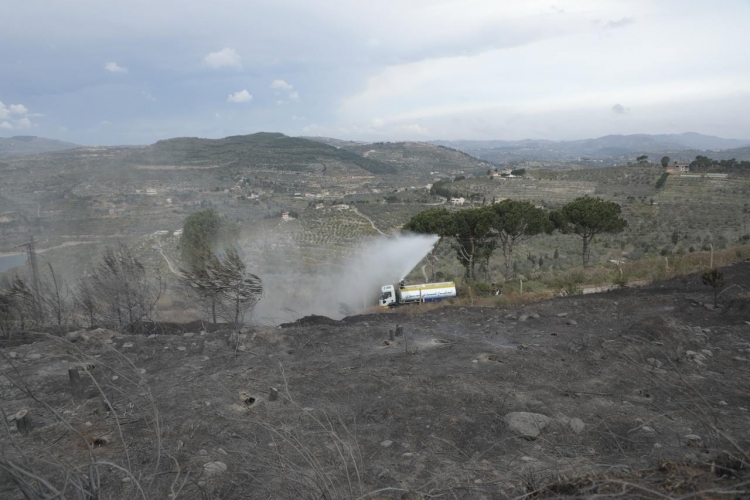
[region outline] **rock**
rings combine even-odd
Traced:
[[[225,463],[218,461],[214,461],[204,464],[204,472],[209,476],[222,474],[222,473],[226,472],[228,467]]]
[[[657,442],[658,443],[654,443],[653,448],[658,449],[662,448],[663,445]]]
[[[577,321],[572,319],[570,319],[566,321],[566,324],[571,326],[575,326],[577,325]]]
[[[711,311],[715,309],[714,305],[712,303],[708,303],[708,302],[703,304],[705,309],[709,310]]]
[[[177,349],[179,351],[185,351],[187,348],[184,346],[178,346]]]
[[[521,315],[520,317],[519,315],[518,321],[523,322],[527,321],[529,317],[530,316],[525,315]]]
[[[643,432],[650,433],[654,433],[655,431],[654,429],[648,426],[642,426],[641,429]]]
[[[393,442],[392,440],[385,440],[380,443],[380,445],[383,447],[387,447],[385,448],[392,446]]]
[[[510,320],[517,320],[517,316],[513,314],[507,314],[505,317],[505,319]]]
[[[689,434],[684,436],[687,442],[687,446],[692,447],[699,447],[701,446],[702,438],[699,436],[695,434]]]
[[[132,348],[134,344],[131,342],[127,342],[122,345],[123,348]]]
[[[217,452],[223,455],[228,455],[228,454],[223,448],[219,448],[218,447]]]
[[[690,360],[696,362],[697,364],[701,365],[706,361],[706,357],[702,354],[691,350],[687,350],[689,351],[686,351],[686,357]]]
[[[660,360],[653,358],[647,358],[647,363],[655,368],[661,368],[663,364]]]
[[[70,342],[76,342],[80,339],[80,335],[78,331],[71,331],[73,332],[68,332],[65,336],[66,340]]]
[[[151,334],[146,338],[151,339],[156,338],[156,334]]]
[[[583,430],[585,428],[585,424],[581,419],[577,418],[572,418],[569,423],[570,428],[577,434],[580,434]]]
[[[11,352],[7,355],[12,359],[13,359],[17,358],[18,354],[17,352]]]
[[[707,356],[713,356],[713,352],[711,350],[707,349],[703,349],[702,348],[701,353]]]
[[[201,456],[207,456],[208,454],[208,452],[204,449],[202,449],[198,451],[198,455]]]
[[[534,319],[539,319],[540,317],[540,315],[536,313],[532,313],[531,315],[530,313],[530,317]]]
[[[542,414],[523,412],[510,412],[505,417],[505,421],[510,430],[527,439],[535,439],[547,425],[551,422],[550,418]]]
[[[726,401],[722,400],[717,404],[724,406],[726,406],[729,404]]]
[[[42,355],[37,353],[33,353],[35,354],[30,354],[25,358],[32,361],[38,360],[42,358]]]
[[[561,318],[569,316],[567,312],[561,312],[563,313],[559,313],[558,312],[557,317]]]

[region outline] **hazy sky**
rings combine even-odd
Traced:
[[[385,0],[364,1],[242,0],[0,0],[0,136],[37,135],[88,144],[139,144],[176,136],[218,137],[262,131],[278,131],[293,135],[323,135],[356,140],[501,139],[541,138],[574,139],[617,133],[674,133],[688,131],[750,139],[750,1],[632,0],[617,1]]]

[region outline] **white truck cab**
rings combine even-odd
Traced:
[[[396,305],[397,301],[394,285],[386,285],[381,288],[380,306],[386,307],[392,305]]]

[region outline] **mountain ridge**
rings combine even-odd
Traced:
[[[80,147],[80,145],[63,141],[34,136],[15,136],[6,138],[0,137],[0,158],[6,158],[31,155],[73,149]]]

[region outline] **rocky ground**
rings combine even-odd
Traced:
[[[601,495],[625,498],[746,497],[750,494],[750,386],[750,263],[744,262],[725,269],[725,290],[714,310],[712,291],[693,276],[640,288],[537,302],[514,310],[446,307],[420,312],[415,306],[392,313],[352,317],[340,322],[315,317],[285,328],[256,328],[241,336],[195,330],[169,335],[129,336],[103,330],[77,332],[60,337],[26,332],[0,344],[0,405],[7,423],[0,430],[0,499],[49,498],[53,488],[74,499],[78,491],[100,491],[100,498],[311,499],[380,498],[527,498]],[[68,378],[70,369],[83,386],[77,397]]]

